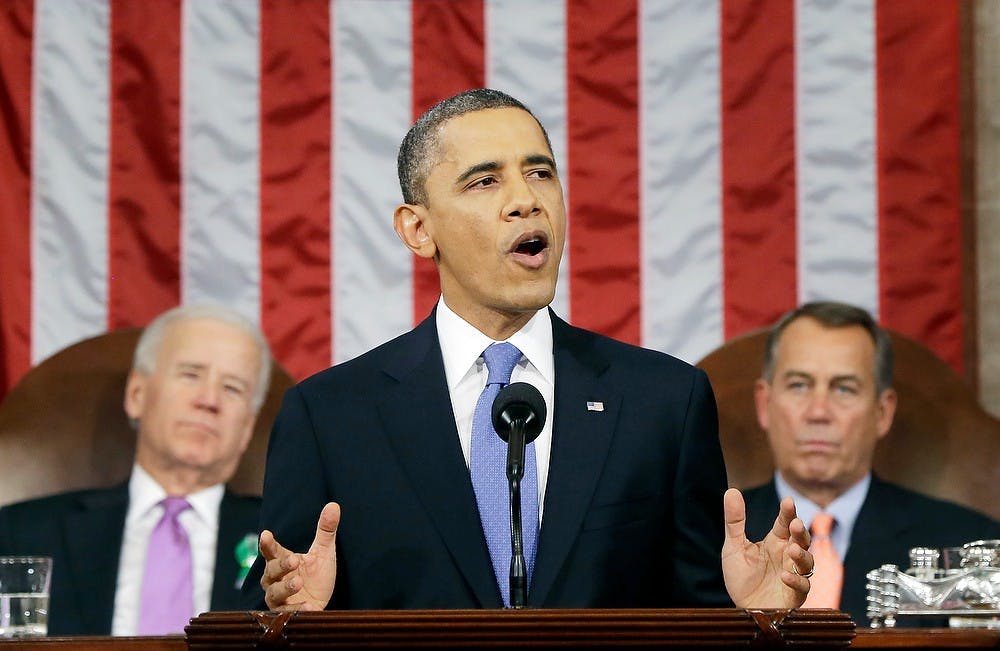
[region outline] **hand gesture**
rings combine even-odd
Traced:
[[[292,552],[279,544],[268,529],[260,534],[260,551],[266,562],[261,581],[265,594],[265,602],[270,609],[280,611],[303,610],[323,610],[332,596],[336,578],[336,533],[341,514],[339,505],[332,502],[325,505],[320,514],[314,539],[308,551],[304,554]]]
[[[809,590],[809,580],[814,564],[812,556],[808,551],[810,536],[803,522],[797,518],[793,500],[787,497],[781,502],[779,513],[771,530],[762,541],[754,543],[748,540],[745,533],[746,508],[742,495],[737,489],[729,489],[724,496],[724,508],[726,524],[726,536],[722,553],[723,575],[728,592],[736,606],[742,608],[797,608],[804,602]]]

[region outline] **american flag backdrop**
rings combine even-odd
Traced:
[[[568,243],[554,309],[575,324],[695,361],[728,338],[766,324],[803,299],[832,298],[867,306],[889,327],[921,340],[961,372],[964,347],[963,260],[960,194],[959,9],[958,0],[52,0],[0,0],[0,395],[30,367],[64,346],[111,328],[141,324],[175,303],[214,300],[233,305],[261,323],[278,359],[297,379],[360,353],[408,329],[427,314],[438,294],[434,265],[413,259],[392,231],[392,211],[400,199],[394,168],[398,143],[416,115],[444,96],[483,85],[508,91],[530,106],[549,130],[568,197]]]

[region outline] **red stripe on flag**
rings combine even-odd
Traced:
[[[111,2],[110,126],[108,327],[143,325],[162,311],[180,303],[179,259],[180,217],[180,30],[181,10],[179,0],[149,0],[143,3],[115,0]]]
[[[724,334],[727,339],[773,322],[785,311],[796,306],[796,228],[794,33],[794,0],[723,0],[721,11],[721,69]]]
[[[877,96],[880,318],[884,325],[924,343],[961,373],[963,366],[962,243],[960,169],[959,45],[957,3],[905,3],[880,0],[877,5]]]
[[[30,368],[31,326],[31,112],[33,5],[32,0],[14,0],[0,5],[0,176],[4,186],[0,194],[0,297],[0,381],[0,398]]]
[[[636,0],[612,2],[588,0],[567,5],[567,33],[569,200],[570,301],[573,323],[631,343],[640,343],[639,199],[638,60],[638,22]]]
[[[330,365],[332,344],[330,187],[332,134],[331,119],[331,19],[328,0],[264,0],[261,5],[261,300],[263,329],[272,345],[274,354],[294,378],[302,378]]]
[[[423,0],[412,4],[412,114],[414,119],[441,100],[467,89],[482,87],[485,83],[484,7],[481,1],[454,2],[450,0]],[[440,288],[437,271],[434,262],[413,256],[413,312],[414,324],[427,316],[440,294]]]

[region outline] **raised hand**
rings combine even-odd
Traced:
[[[722,565],[726,587],[735,605],[741,608],[795,608],[803,603],[809,591],[809,580],[814,564],[812,556],[808,551],[810,536],[803,522],[797,518],[793,499],[787,498],[781,502],[779,513],[771,530],[762,541],[754,543],[747,539],[745,532],[746,507],[742,495],[737,489],[729,489],[724,496],[724,508],[726,524],[726,534],[722,554]]]
[[[339,505],[332,502],[325,505],[319,516],[316,534],[307,553],[295,553],[280,545],[269,530],[262,531],[260,538],[260,551],[267,563],[260,582],[265,594],[265,602],[271,610],[285,611],[294,610],[323,610],[332,596],[336,578],[336,534],[341,514]]]

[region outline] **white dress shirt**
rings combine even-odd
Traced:
[[[467,467],[469,467],[473,419],[476,405],[488,379],[488,371],[481,353],[495,341],[478,330],[451,310],[441,297],[438,302],[436,313],[436,325],[445,368],[446,378],[461,446]],[[535,386],[543,396],[546,405],[547,415],[542,431],[534,443],[535,448],[538,494],[538,514],[541,522],[551,445],[554,398],[554,364],[551,320],[547,309],[543,308],[537,312],[525,326],[507,340],[521,351],[522,358],[512,372],[511,382],[526,382]]]
[[[140,598],[149,536],[163,515],[163,507],[158,503],[168,496],[166,492],[146,471],[136,464],[133,469],[129,484],[129,504],[126,516],[115,596],[112,624],[112,636],[132,636],[136,634],[140,609]],[[192,507],[179,514],[179,521],[188,534],[192,552],[194,594],[193,603],[195,611],[192,616],[209,610],[213,582],[220,506],[225,487],[219,484],[186,496]]]

